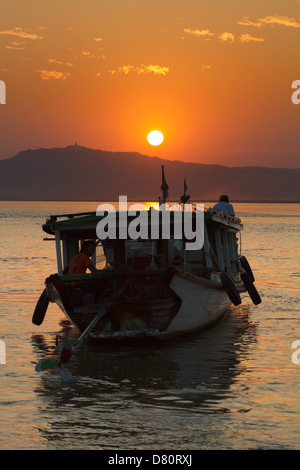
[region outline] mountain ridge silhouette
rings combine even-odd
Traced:
[[[44,148],[24,150],[9,158],[0,161],[0,200],[35,200],[106,201],[115,201],[122,195],[126,195],[129,200],[144,200],[155,201],[161,194],[161,166],[164,166],[166,179],[169,189],[169,200],[178,200],[182,196],[185,177],[192,202],[216,201],[220,194],[228,194],[232,201],[300,202],[300,169],[270,168],[261,166],[229,167],[221,165],[173,161],[141,154],[137,152],[116,152],[86,148],[75,144],[61,148]]]

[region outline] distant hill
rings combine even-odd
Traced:
[[[174,161],[128,152],[113,152],[90,149],[75,145],[64,148],[39,149],[22,151],[13,157],[0,161],[0,200],[40,200],[109,201],[118,200],[119,195],[126,195],[129,200],[156,200],[161,193],[161,166],[165,165],[165,174],[169,189],[170,200],[178,200],[183,192],[183,179],[186,179],[191,200],[200,202],[217,200],[220,194],[227,193],[232,201],[300,201],[300,169],[290,169],[257,167],[231,167]]]

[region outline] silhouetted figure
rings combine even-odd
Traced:
[[[71,275],[78,274],[86,274],[87,269],[93,273],[98,271],[93,264],[90,258],[93,254],[95,250],[96,245],[93,240],[89,240],[83,242],[80,252],[73,256],[70,261],[68,266],[65,268],[63,273],[66,274],[67,273]],[[85,292],[93,292],[95,288],[95,284],[91,281],[75,280],[77,281],[71,281],[71,287],[79,287]]]
[[[232,204],[229,203],[229,197],[226,195],[222,195],[221,197],[220,195],[219,201],[218,203],[214,205],[213,209],[217,209],[232,216],[235,216],[234,208],[233,208]]]

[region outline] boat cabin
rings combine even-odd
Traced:
[[[186,249],[187,240],[183,237],[178,239],[176,235],[174,214],[170,214],[170,225],[168,238],[162,236],[163,232],[162,215],[158,210],[159,218],[156,229],[150,228],[151,209],[147,215],[149,222],[147,237],[134,239],[118,237],[121,228],[122,214],[117,212],[116,238],[99,239],[97,232],[97,224],[105,219],[95,213],[68,214],[61,216],[51,216],[43,227],[44,232],[55,236],[50,240],[55,240],[56,245],[57,267],[58,273],[65,280],[71,280],[70,276],[64,277],[64,271],[73,255],[80,251],[82,242],[87,239],[95,240],[96,248],[92,260],[98,270],[116,270],[126,266],[131,269],[136,270],[155,268],[159,269],[174,266],[194,275],[207,276],[214,271],[236,273],[239,269],[238,236],[242,227],[239,219],[227,215],[214,210],[204,212],[203,242],[202,247],[196,250]],[[98,273],[91,274],[81,275],[81,278],[89,277],[99,277]],[[127,214],[127,224],[130,225],[134,218]]]

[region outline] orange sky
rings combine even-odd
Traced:
[[[1,9],[0,36],[0,79],[6,84],[6,105],[0,105],[0,158],[7,158],[26,148],[65,146],[75,143],[91,148],[116,151],[133,151],[169,159],[236,166],[260,165],[300,168],[300,106],[292,103],[292,82],[300,79],[300,0],[85,0],[11,0]],[[147,141],[147,133],[153,129],[161,130],[166,138],[160,147],[151,147]]]

